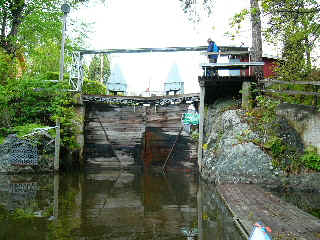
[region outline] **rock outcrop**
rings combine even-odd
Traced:
[[[208,181],[216,183],[261,183],[271,187],[288,186],[297,189],[319,189],[320,175],[318,173],[289,176],[281,170],[275,168],[272,163],[272,158],[265,150],[255,143],[259,135],[251,130],[245,119],[243,120],[244,110],[240,109],[237,101],[229,99],[219,99],[213,104],[208,106],[206,110],[204,133],[204,150],[201,176]],[[281,131],[285,131],[284,135],[287,135],[291,142],[297,143],[296,146],[300,148],[299,142],[299,134],[291,134],[296,131],[290,125],[286,125]],[[287,121],[282,121],[282,124]]]

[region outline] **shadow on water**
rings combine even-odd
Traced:
[[[207,185],[198,181],[198,177],[190,173],[170,172],[165,174],[152,172],[132,171],[110,171],[81,174],[74,174],[50,176],[0,176],[0,239],[6,240],[35,239],[84,239],[88,240],[115,239],[222,239],[242,239],[228,211],[215,190],[214,186]]]

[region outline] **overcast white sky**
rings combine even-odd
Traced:
[[[203,17],[201,22],[197,25],[190,23],[180,7],[180,0],[106,0],[106,5],[96,4],[73,13],[87,21],[91,22],[95,22],[93,32],[90,36],[89,49],[125,48],[156,47],[201,46],[206,45],[207,38],[210,37],[215,40],[218,45],[230,45],[239,46],[243,41],[247,47],[251,45],[250,34],[245,34],[240,38],[233,42],[226,38],[224,34],[228,29],[229,19],[237,12],[249,6],[249,0],[216,0],[215,9],[211,18]],[[112,66],[118,62],[128,84],[129,92],[138,94],[144,91],[151,82],[151,89],[158,90],[162,89],[162,84],[166,79],[172,65],[177,62],[180,74],[185,83],[185,93],[199,92],[197,77],[201,74],[200,63],[205,62],[206,58],[198,52],[186,53],[159,53],[119,54],[111,55]]]

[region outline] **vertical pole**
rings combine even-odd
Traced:
[[[59,163],[60,147],[60,122],[58,118],[57,117],[56,124],[56,130],[55,147],[55,152],[54,167],[54,171],[59,171]]]
[[[318,104],[318,95],[315,95],[314,102],[314,109],[316,109]],[[319,88],[316,84],[314,87],[314,91],[318,94],[318,90]]]
[[[59,201],[59,174],[55,174],[54,177],[54,184],[53,182],[54,188],[54,202],[53,215],[55,220],[59,219],[58,218]]]
[[[199,134],[198,157],[198,161],[199,173],[201,173],[202,167],[203,146],[203,138],[204,120],[204,109],[205,91],[205,82],[199,78],[200,92],[200,101],[199,112],[200,116],[199,125]]]
[[[59,81],[63,81],[64,75],[64,51],[65,39],[66,23],[67,14],[64,14],[63,16],[63,20],[62,37],[61,47],[60,60],[60,68]]]
[[[202,222],[203,218],[202,217],[203,213],[202,198],[202,185],[200,180],[199,182],[197,196],[197,204],[198,220],[198,228],[199,236],[199,240],[203,240],[203,229]]]
[[[101,79],[100,80],[102,84],[103,82],[103,70],[104,60],[104,56],[105,55],[101,54],[101,64],[100,68],[101,74]]]

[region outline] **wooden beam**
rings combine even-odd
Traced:
[[[263,62],[233,62],[229,63],[204,63],[200,65],[203,69],[205,68],[222,69],[233,69],[237,67],[240,68],[246,68],[250,66],[264,66],[265,63]]]
[[[287,90],[281,90],[281,91],[269,89],[264,89],[261,91],[269,93],[278,93],[292,95],[303,95],[316,96],[320,96],[320,93],[314,92],[297,91]]]
[[[201,173],[202,167],[203,148],[203,142],[204,124],[204,118],[205,110],[204,112],[205,105],[204,107],[205,99],[205,82],[200,79],[202,78],[199,78],[200,92],[200,100],[199,113],[200,117],[199,124],[199,131],[198,150],[198,161],[199,173]]]
[[[208,55],[206,56],[211,55],[249,55],[249,51],[227,51],[225,52],[205,52],[200,54],[204,55]]]
[[[265,79],[258,82],[269,83],[277,83],[281,84],[298,85],[311,85],[320,86],[320,81],[285,81],[273,79]]]

